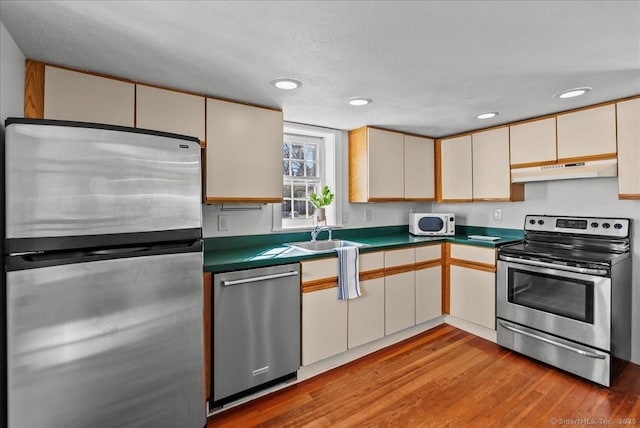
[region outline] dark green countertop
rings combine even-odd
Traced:
[[[212,273],[292,263],[300,261],[335,256],[334,252],[311,254],[283,245],[288,242],[309,241],[310,232],[297,232],[295,233],[276,233],[272,234],[214,238],[205,238],[204,271]],[[334,229],[332,238],[355,241],[367,245],[360,248],[360,253],[392,249],[423,244],[431,242],[449,242],[493,248],[505,244],[523,240],[523,231],[516,229],[491,228],[468,226],[456,226],[456,235],[452,237],[421,237],[408,234],[408,226],[390,226],[386,227],[351,229]],[[468,235],[498,236],[502,238],[495,241],[469,240]],[[326,233],[321,233],[321,239],[326,239]]]

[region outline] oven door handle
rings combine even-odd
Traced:
[[[500,325],[506,329],[511,331],[531,338],[540,341],[550,344],[554,346],[559,347],[578,354],[584,356],[596,359],[604,359],[607,357],[604,355],[598,354],[582,350],[559,342],[530,333],[526,331],[521,330],[510,325],[500,322]]]
[[[533,260],[524,259],[501,255],[500,260],[540,267],[564,270],[570,272],[586,274],[597,275],[601,276],[603,275],[607,275],[607,270],[601,269],[582,268],[570,266],[563,265],[559,265],[551,263]]]

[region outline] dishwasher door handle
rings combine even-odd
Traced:
[[[292,271],[276,274],[267,275],[236,280],[225,281],[221,281],[222,286],[226,287],[231,286],[262,281],[281,278],[300,275],[298,271]]]

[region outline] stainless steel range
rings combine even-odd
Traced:
[[[497,279],[497,336],[498,344],[608,387],[630,358],[631,348],[631,281],[630,232],[631,224],[630,219],[527,215],[525,219],[525,242],[503,246],[499,248]]]

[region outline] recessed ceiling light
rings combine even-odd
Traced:
[[[481,120],[493,118],[499,114],[499,112],[487,112],[479,114],[475,117],[478,119],[483,119]]]
[[[372,102],[372,100],[367,98],[359,97],[354,97],[349,99],[349,104],[355,106],[361,106],[366,105]]]
[[[563,91],[554,95],[554,97],[563,99],[576,97],[584,94],[589,92],[593,89],[589,87],[580,87],[578,88],[574,88]]]
[[[301,86],[302,84],[301,82],[295,79],[289,78],[279,78],[274,80],[270,83],[280,89],[287,90],[292,90],[297,88]]]

